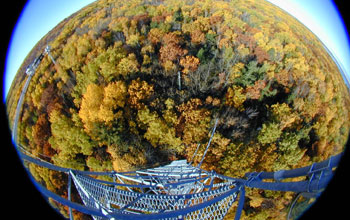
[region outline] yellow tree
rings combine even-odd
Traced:
[[[128,74],[134,73],[138,71],[139,69],[139,64],[136,58],[135,54],[132,53],[127,56],[129,57],[122,58],[120,62],[117,67],[117,72],[122,75],[125,76]]]
[[[158,28],[152,28],[148,34],[148,39],[152,44],[156,44],[160,42],[165,33],[164,31]]]
[[[237,34],[231,29],[226,29],[223,34],[222,38],[219,42],[219,48],[224,48],[222,47],[228,48],[232,46],[232,45],[235,41],[237,37]]]
[[[185,57],[180,60],[180,64],[184,67],[183,73],[188,74],[189,72],[193,72],[197,70],[199,63],[199,59],[193,56],[187,56]]]
[[[273,116],[280,122],[280,129],[282,130],[291,126],[291,125],[300,121],[300,117],[299,117],[298,113],[291,108],[285,103],[280,104],[278,103],[273,105],[272,104],[271,108]]]
[[[175,128],[173,127],[169,127],[165,121],[159,117],[159,115],[155,112],[150,112],[150,111],[146,106],[145,108],[139,111],[138,112],[138,120],[141,124],[146,126],[146,132],[143,136],[150,142],[152,146],[157,147],[160,145],[165,145],[172,149],[179,151],[181,150],[181,146],[182,144],[181,139],[175,136]]]
[[[132,80],[128,88],[128,95],[129,93],[128,103],[133,107],[137,109],[141,109],[144,105],[142,102],[142,100],[149,98],[153,93],[154,91],[153,86],[148,84],[146,81],[141,81],[139,77],[137,80]]]
[[[251,172],[253,168],[258,161],[259,153],[259,145],[255,145],[252,143],[248,144],[251,146],[246,146],[245,144],[241,143],[232,143],[227,146],[226,156],[219,162],[220,166],[220,168],[225,175],[237,177],[243,177],[247,172]],[[237,169],[232,169],[232,167],[234,167]]]
[[[246,99],[246,95],[244,94],[244,90],[242,87],[238,86],[234,86],[229,88],[226,94],[226,103],[230,106],[232,106],[242,111],[244,110],[244,108],[243,103],[244,103]]]
[[[113,145],[111,145],[107,147],[107,152],[111,155],[112,159],[112,162],[113,170],[120,172],[131,171],[134,167],[139,167],[146,164],[147,161],[145,157],[145,153],[144,150],[141,150],[131,146],[128,148],[128,152],[124,152],[120,150],[119,146]]]
[[[176,128],[179,135],[183,132],[183,142],[188,145],[196,144],[206,139],[209,132],[209,125],[211,120],[210,117],[210,113],[207,109],[203,108],[201,100],[196,98],[197,99],[192,99],[185,103],[184,103],[177,107],[177,109],[181,114],[177,121]]]
[[[81,153],[85,155],[91,155],[93,152],[94,143],[81,127],[76,127],[71,119],[60,112],[54,109],[49,116],[49,120],[51,124],[51,131],[52,135],[49,139],[49,142],[53,148],[59,153],[52,158],[56,165],[60,165],[64,167],[77,168],[82,169],[84,165],[76,159],[76,155]]]
[[[207,154],[204,162],[203,163],[203,168],[206,170],[212,170],[219,171],[219,162],[225,157],[224,155],[231,141],[230,139],[223,137],[217,130],[214,135],[212,140],[211,145]],[[201,159],[198,156],[197,159]]]
[[[122,81],[116,81],[118,82],[111,83],[107,85],[104,89],[104,97],[99,109],[98,116],[99,120],[104,121],[102,122],[108,123],[113,120],[117,118],[121,118],[122,114],[121,110],[116,113],[113,112],[118,108],[123,108],[125,104],[126,97],[127,91],[125,83]]]
[[[116,113],[113,112],[119,108],[123,108],[126,100],[127,91],[125,83],[121,81],[117,81],[109,84],[104,88],[95,84],[91,84],[87,87],[87,91],[83,96],[82,103],[80,108],[79,115],[84,125],[85,130],[89,133],[93,130],[93,123],[100,122],[108,124],[112,121],[122,117],[122,111],[120,110]]]
[[[99,86],[95,84],[91,84],[87,86],[86,92],[83,96],[82,102],[80,107],[79,116],[84,124],[84,127],[87,132],[90,132],[92,129],[93,123],[98,121],[98,113],[100,109],[100,106],[103,100],[103,89]]]

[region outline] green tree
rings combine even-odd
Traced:
[[[99,72],[104,78],[107,82],[108,82],[112,81],[115,77],[121,74],[121,75],[125,75],[125,70],[121,71],[118,67],[121,61],[125,58],[126,58],[126,54],[123,48],[122,47],[122,43],[119,41],[112,46],[114,47],[110,47],[106,50],[100,53],[99,54],[94,61],[99,68]],[[126,64],[121,64],[124,65]]]
[[[267,123],[263,124],[262,129],[261,129],[257,138],[258,138],[259,143],[264,144],[270,144],[275,142],[281,136],[282,132],[282,131],[280,128],[280,127],[279,123],[271,122],[272,123]]]
[[[242,72],[240,76],[234,78],[234,83],[235,83],[244,87],[254,85],[255,81],[260,80],[261,80],[264,78],[265,74],[268,70],[269,69],[269,65],[266,63],[264,63],[260,68],[257,61],[250,61],[242,70]]]
[[[308,129],[303,129],[298,132],[290,133],[292,132],[286,132],[281,136],[281,140],[278,144],[278,147],[279,155],[277,159],[274,164],[274,169],[277,170],[285,169],[289,169],[293,168],[293,166],[297,165],[305,155],[305,153],[307,149],[301,149],[299,146],[299,140],[308,138],[308,134],[310,130],[310,128],[306,128]]]
[[[86,159],[86,164],[90,169],[90,170],[102,172],[103,171],[110,171],[114,168],[112,168],[112,162],[110,160],[106,160],[102,161],[95,158],[97,157],[89,156],[87,160]]]

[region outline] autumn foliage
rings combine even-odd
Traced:
[[[218,118],[218,126],[202,168],[230,176],[243,177],[246,172],[272,171],[296,168],[317,162],[343,151],[350,129],[350,104],[349,93],[337,66],[315,36],[295,19],[264,0],[237,0],[233,1],[213,0],[167,0],[163,1],[143,0],[99,0],[83,9],[62,23],[42,41],[29,57],[35,57],[44,42],[49,42],[57,64],[53,65],[49,58],[45,57],[33,77],[27,92],[20,121],[20,142],[32,154],[57,165],[76,169],[100,171],[107,170],[125,171],[147,167],[177,159],[191,159],[197,146],[201,144],[198,154],[202,155],[214,122]],[[294,195],[287,193],[276,193],[248,190],[244,219],[279,219],[285,216]],[[64,176],[31,165],[30,169],[36,179],[44,182],[51,190],[64,194]],[[17,76],[7,99],[9,118],[12,122],[23,83],[23,67]],[[63,214],[68,211],[62,208]],[[193,163],[199,162],[197,157]]]

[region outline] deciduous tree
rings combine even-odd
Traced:
[[[87,88],[86,92],[83,97],[79,113],[79,116],[84,124],[84,127],[87,132],[91,132],[93,125],[93,123],[98,121],[99,120],[98,113],[100,109],[101,103],[102,103],[104,94],[103,93],[103,88],[95,84],[90,84]]]
[[[193,56],[187,56],[185,57],[180,60],[180,64],[184,67],[183,73],[187,74],[188,73],[191,71],[193,72],[197,70],[199,63],[199,59]]]
[[[270,144],[275,142],[281,136],[282,132],[282,131],[280,128],[279,123],[277,123],[271,122],[273,123],[264,124],[263,123],[262,128],[259,133],[258,138],[259,143],[264,144]]]
[[[175,136],[175,128],[173,127],[169,127],[165,121],[160,118],[158,114],[154,112],[149,112],[151,111],[147,108],[141,109],[143,110],[138,111],[138,119],[140,123],[145,125],[146,127],[146,132],[143,136],[151,143],[153,147],[158,147],[161,145],[165,145],[169,147],[171,149],[175,149],[178,151],[182,150],[181,149],[181,143],[182,145],[180,138],[176,137]]]
[[[204,140],[207,136],[209,132],[210,116],[210,112],[206,109],[202,107],[202,103],[200,99],[192,99],[185,103],[184,103],[177,107],[177,109],[181,114],[178,120],[177,125],[177,131],[179,134],[183,133],[183,142],[188,145],[195,143],[195,144],[199,143]]]
[[[65,167],[72,168],[83,168],[84,162],[78,160],[76,158],[77,154],[90,155],[93,153],[94,142],[90,138],[83,130],[83,128],[76,127],[71,120],[66,116],[57,111],[52,111],[49,117],[49,120],[51,124],[51,131],[52,135],[49,139],[49,142],[53,148],[59,153],[53,157],[53,161],[58,165]]]
[[[150,85],[145,81],[141,81],[139,77],[137,80],[132,80],[128,88],[128,95],[129,93],[128,103],[133,107],[137,109],[140,109],[145,105],[141,102],[148,98],[153,94],[154,90],[152,85]]]
[[[246,95],[244,94],[244,90],[242,87],[238,86],[234,86],[229,88],[228,89],[226,95],[226,104],[235,107],[236,109],[243,110],[244,110],[244,108],[243,103],[244,103],[246,99]]]

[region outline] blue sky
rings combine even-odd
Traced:
[[[93,0],[29,0],[26,5],[18,21],[15,29],[13,32],[11,41],[8,49],[5,67],[4,82],[4,95],[3,100],[5,103],[6,96],[11,85],[14,77],[25,58],[38,41],[59,23],[65,18],[87,5],[95,1]]]
[[[17,71],[27,55],[37,42],[49,31],[65,18],[69,16],[83,7],[95,1],[93,0],[29,0],[20,17],[12,36],[12,39],[8,50],[4,78],[5,76],[4,95],[3,100],[5,101],[7,93],[11,85],[13,79]],[[299,20],[318,36],[342,64],[348,77],[350,73],[350,49],[348,36],[341,19],[331,0],[267,0],[288,12]]]

